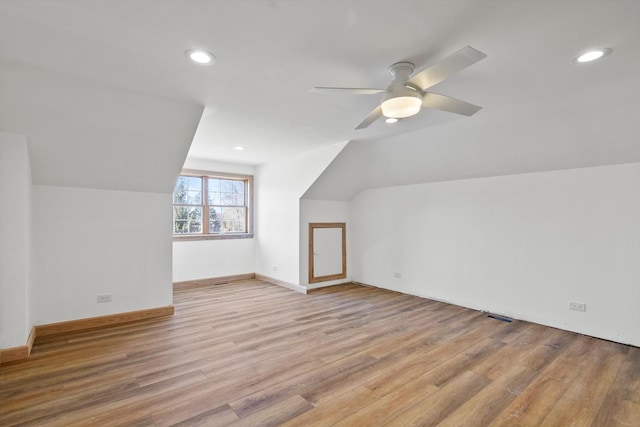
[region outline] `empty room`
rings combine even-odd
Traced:
[[[0,425],[96,426],[640,426],[640,35],[640,1],[625,0],[0,0]]]

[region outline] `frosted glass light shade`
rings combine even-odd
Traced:
[[[412,116],[419,112],[422,104],[422,98],[415,96],[399,96],[384,100],[381,105],[382,112],[385,117],[394,118],[404,118]]]

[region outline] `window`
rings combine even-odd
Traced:
[[[173,233],[175,238],[182,239],[204,239],[252,237],[252,177],[237,175],[210,173],[196,173],[196,171],[183,171],[176,184],[173,196]]]

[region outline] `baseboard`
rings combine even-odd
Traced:
[[[199,279],[186,281],[174,282],[172,287],[175,289],[183,289],[192,287],[217,285],[230,282],[244,280],[248,280],[255,279],[255,273],[249,273],[243,274],[217,277],[213,278]]]
[[[30,355],[36,337],[52,335],[61,333],[92,329],[144,320],[154,318],[169,316],[174,314],[174,306],[165,306],[156,308],[127,312],[103,316],[75,320],[42,325],[32,327],[26,345],[3,349],[0,349],[0,364],[21,360],[28,359]]]
[[[350,282],[356,285],[373,288],[380,289],[384,289],[379,287],[365,283],[354,281]]]
[[[0,349],[0,364],[21,360],[28,359],[35,339],[35,327],[32,328],[28,337],[26,345],[13,347],[4,349]]]
[[[256,273],[255,275],[255,279],[280,286],[305,294],[307,293],[307,288],[303,286],[286,282]]]
[[[22,345],[24,346],[20,346],[3,349],[0,349],[0,364],[2,364],[14,361],[26,359],[29,357],[29,349],[27,345]]]
[[[85,330],[115,325],[160,317],[170,316],[174,314],[174,306],[165,306],[156,308],[127,312],[90,318],[81,319],[55,323],[35,326],[35,336],[46,336],[55,334]]]
[[[333,283],[328,285],[324,285],[311,287],[306,288],[307,290],[307,294],[314,293],[314,292],[323,290],[332,287],[338,286],[358,284],[349,280],[349,281],[342,282],[338,283]]]
[[[173,285],[174,289],[183,289],[192,287],[217,285],[230,282],[255,279],[287,288],[305,294],[307,293],[307,288],[303,286],[287,282],[267,276],[255,273],[249,273],[237,275],[227,276],[176,282]]]

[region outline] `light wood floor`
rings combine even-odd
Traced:
[[[383,290],[352,285],[329,288],[307,295],[254,280],[215,286],[186,288],[175,292],[175,317],[38,339],[29,361],[0,366],[0,425],[173,425],[207,425],[374,426],[378,425],[513,426],[640,426],[640,349],[520,321],[505,323],[468,309]]]

